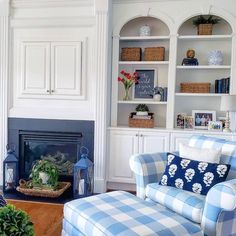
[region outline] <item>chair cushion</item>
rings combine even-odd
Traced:
[[[160,185],[157,183],[151,183],[153,184],[148,184],[146,190],[146,196],[150,199],[165,206],[179,214],[197,223],[201,223],[202,216],[204,204],[205,202],[205,196],[194,193],[180,189],[174,188],[175,187],[165,186]]]
[[[202,162],[191,160],[185,158],[181,158],[178,156],[171,153],[167,153],[168,159],[167,165],[164,173],[159,184],[164,185],[170,186],[182,189],[200,194],[206,195],[210,188],[216,184],[225,181],[229,171],[230,165],[225,164],[221,164]]]

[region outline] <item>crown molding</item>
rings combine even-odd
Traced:
[[[61,7],[86,6],[92,6],[94,5],[94,1],[92,0],[12,0],[11,3],[11,7],[14,8],[38,8],[57,7]]]
[[[47,27],[47,28],[52,27],[70,27],[68,26],[74,27],[78,26],[83,27],[90,27],[94,25],[95,25],[95,17],[72,17],[68,18],[46,18],[42,19],[34,18],[30,18],[12,19],[11,22],[11,27],[16,28],[32,28],[32,27],[36,28]]]

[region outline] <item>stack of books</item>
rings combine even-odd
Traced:
[[[215,93],[229,93],[230,89],[230,77],[226,78],[224,78],[215,80]]]

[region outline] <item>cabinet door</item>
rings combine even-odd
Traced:
[[[140,132],[139,135],[139,152],[142,153],[150,153],[161,152],[165,152],[169,150],[169,133],[153,132]]]
[[[133,174],[130,168],[129,164],[129,160],[132,155],[138,152],[138,134],[137,132],[129,131],[111,131],[110,133],[110,137],[109,168],[109,181],[113,182],[130,183],[135,183],[134,175]]]
[[[21,80],[21,87],[19,93],[22,94],[49,94],[50,68],[50,43],[44,42],[21,42],[21,59],[18,61],[20,69]]]
[[[170,147],[170,151],[178,151],[179,149],[179,143],[182,143],[187,145],[191,136],[194,134],[192,133],[171,133],[171,140]]]
[[[82,42],[59,42],[55,43],[51,43],[51,48],[52,56],[51,60],[52,64],[51,69],[51,94],[60,95],[77,95],[75,96],[81,95],[82,71]]]

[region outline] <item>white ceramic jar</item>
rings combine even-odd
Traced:
[[[219,50],[213,50],[209,52],[208,55],[208,64],[211,65],[222,65],[223,63],[223,55],[221,51]]]
[[[42,184],[47,184],[49,179],[49,175],[47,173],[43,172],[39,172],[39,177],[42,181]]]
[[[141,27],[139,31],[139,35],[142,36],[150,36],[151,35],[151,31],[150,26],[146,25],[145,25]]]

